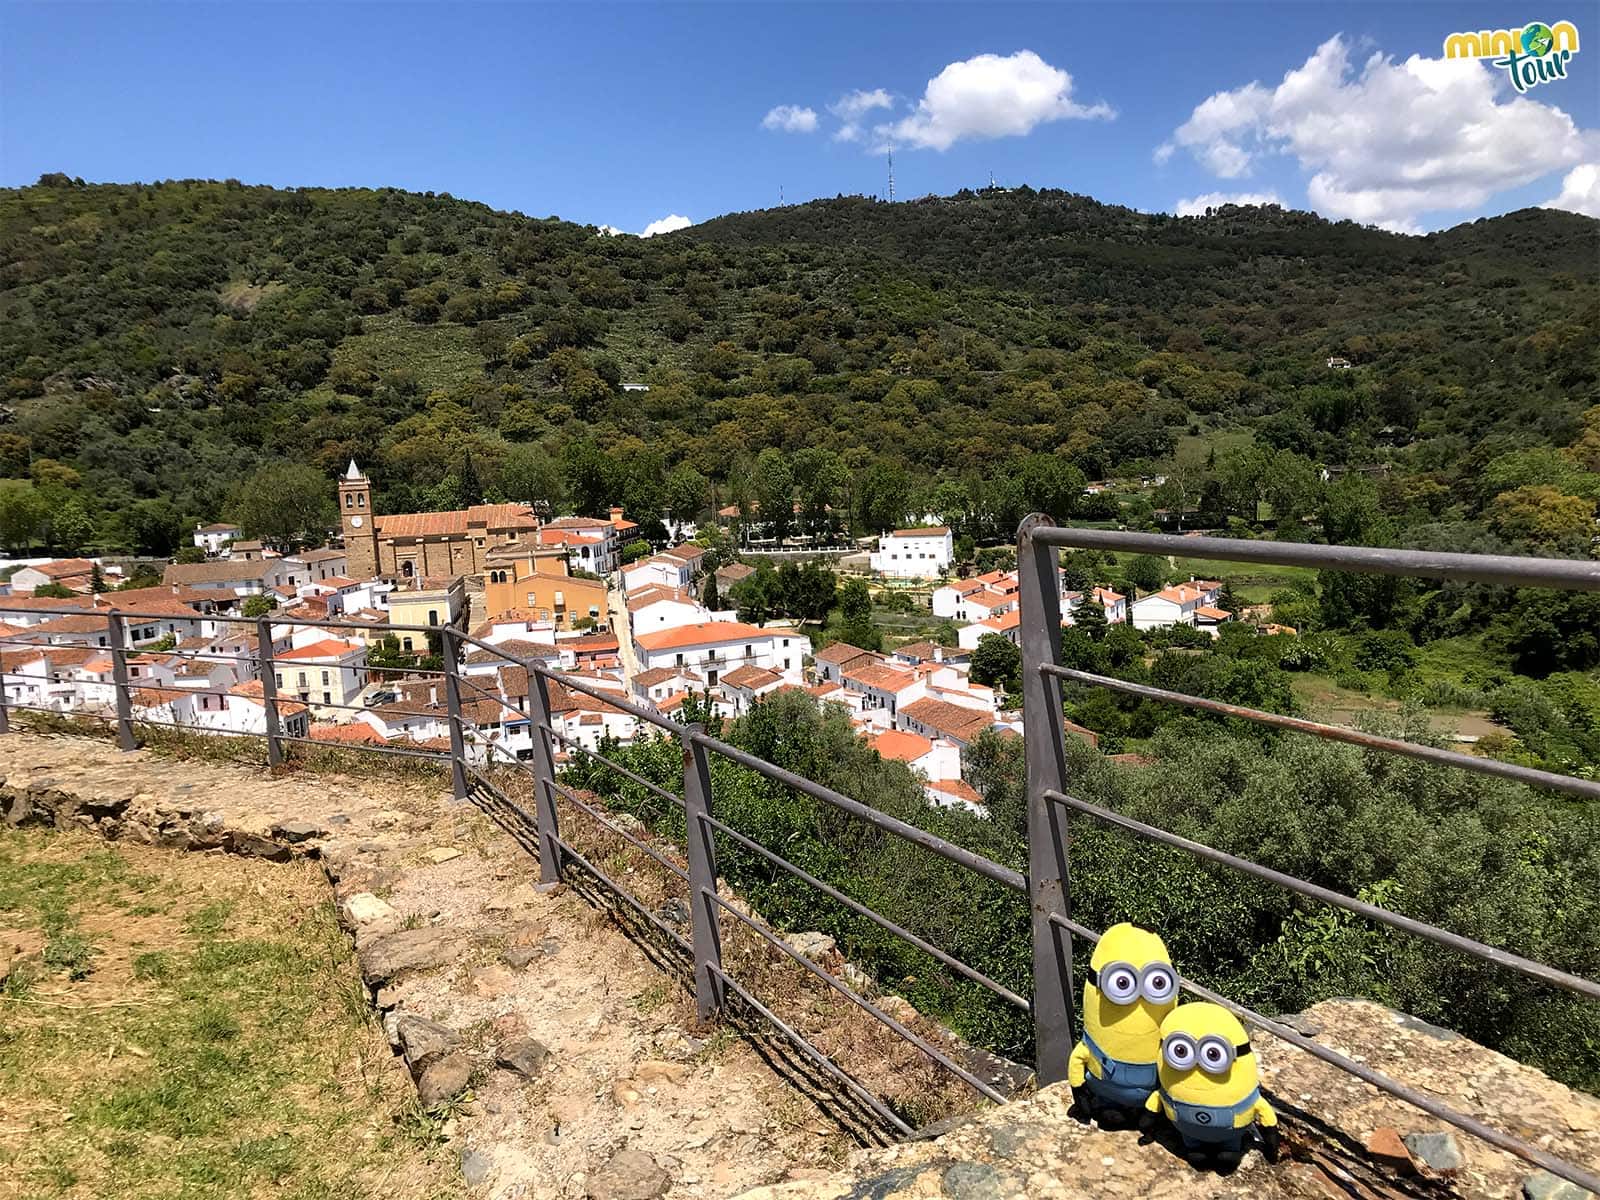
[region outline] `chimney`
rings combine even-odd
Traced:
[[[623,518],[624,512],[624,507],[614,505],[609,508],[609,516],[612,523],[614,524]]]

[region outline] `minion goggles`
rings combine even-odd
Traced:
[[[1141,996],[1153,1003],[1164,1003],[1173,998],[1177,989],[1177,976],[1170,964],[1158,961],[1148,963],[1142,968],[1136,968],[1131,963],[1116,961],[1097,969],[1090,967],[1088,981],[1116,1004],[1129,1004]]]
[[[1175,1032],[1162,1039],[1161,1050],[1164,1061],[1175,1070],[1187,1070],[1198,1066],[1205,1074],[1220,1075],[1226,1072],[1237,1058],[1252,1053],[1248,1040],[1236,1045],[1217,1035],[1207,1035],[1197,1041],[1187,1033]]]

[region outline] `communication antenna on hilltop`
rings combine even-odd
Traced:
[[[989,179],[988,186],[990,190],[995,189],[997,185],[991,169],[989,173]]]
[[[780,184],[780,207],[783,207],[785,205],[784,196],[784,190],[783,185]]]
[[[890,146],[887,151],[888,176],[887,181],[887,194],[888,202],[894,203],[894,183],[892,146]]]

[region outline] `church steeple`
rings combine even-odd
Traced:
[[[371,578],[378,571],[376,526],[371,501],[371,483],[360,471],[352,457],[347,470],[338,482],[339,508],[349,571],[352,577],[359,579]]]

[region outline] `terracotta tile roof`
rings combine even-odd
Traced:
[[[0,611],[24,611],[33,609],[55,611],[64,609],[81,610],[86,607],[82,598],[18,596],[2,596],[0,600]]]
[[[958,741],[969,742],[993,724],[993,718],[988,713],[933,698],[921,698],[899,709],[903,716]]]
[[[846,682],[891,693],[899,693],[915,685],[919,681],[914,674],[879,662],[873,662],[861,667],[849,666],[844,671]]]
[[[94,564],[89,560],[81,558],[55,560],[22,569],[36,571],[54,580],[78,576],[88,576],[92,574]]]
[[[720,682],[735,687],[752,691],[771,686],[782,682],[782,676],[772,671],[751,665],[745,665],[720,677]]]
[[[561,652],[558,646],[513,639],[494,644],[497,651],[474,649],[467,654],[466,661],[470,666],[487,662],[504,662],[508,659],[512,660],[529,659],[551,660],[558,659]],[[515,665],[512,661],[506,665]]]
[[[107,617],[93,615],[65,615],[38,623],[28,630],[28,634],[43,637],[87,633],[106,633],[108,628]]]
[[[662,552],[662,556],[683,561],[689,563],[694,563],[703,559],[705,552],[704,548],[690,543],[685,543],[677,546],[670,547]]]
[[[732,562],[719,567],[714,573],[719,580],[736,582],[755,573],[755,568],[744,563]]]
[[[239,526],[226,523],[213,523],[199,527],[199,532],[207,533],[205,532],[214,533],[232,531],[237,531]]]
[[[304,551],[294,556],[302,563],[307,565],[347,558],[347,551],[322,548]]]
[[[1196,615],[1218,621],[1232,620],[1232,614],[1222,609],[1207,605],[1198,605],[1194,611]]]
[[[947,535],[952,531],[947,527],[914,527],[916,528],[898,529],[885,536],[900,537],[934,537]]]
[[[560,530],[589,530],[602,531],[615,527],[607,520],[577,516],[554,518],[546,524],[545,528]]]
[[[967,603],[988,608],[996,607],[1003,604],[1012,603],[1011,597],[1002,595],[997,592],[984,588],[972,593],[967,594],[963,598]]]
[[[572,545],[594,545],[603,542],[604,536],[597,532],[547,527],[538,530],[538,539],[541,545],[551,546]]]
[[[395,514],[374,517],[374,528],[380,536],[393,538],[466,537],[474,527],[490,531],[538,528],[538,519],[529,507],[518,504],[475,505],[467,509],[442,512]]]
[[[821,699],[843,690],[839,684],[832,682],[825,682],[804,688],[806,693],[816,698]]]
[[[179,584],[246,582],[258,582],[267,574],[281,569],[281,559],[265,560],[226,560],[189,564],[168,563],[163,572],[163,585]]]
[[[925,790],[958,799],[973,804],[983,804],[983,797],[977,790],[963,780],[956,779],[950,780],[932,781],[925,785]]]
[[[686,591],[661,585],[648,585],[627,598],[627,607],[630,612],[636,612],[652,604],[668,601],[672,601],[698,607],[698,601]]]
[[[264,705],[263,684],[258,678],[238,683],[229,689],[229,694],[260,705]],[[301,702],[279,696],[276,706],[280,716],[289,715],[297,715],[307,711],[307,706]]]
[[[921,661],[933,659],[941,648],[931,641],[923,640],[896,648],[892,653],[895,655]]]
[[[846,665],[861,657],[878,658],[878,655],[847,643],[837,642],[818,651],[814,656],[815,662],[842,666]]]
[[[701,645],[719,645],[734,642],[761,640],[768,640],[775,631],[759,629],[739,622],[703,622],[641,635],[636,640],[641,647],[652,652]]]
[[[870,745],[883,757],[905,762],[911,762],[929,753],[932,748],[932,743],[929,739],[907,731],[889,730],[870,740]]]
[[[616,636],[608,633],[596,633],[566,640],[563,649],[570,649],[579,654],[586,654],[619,649],[619,643]]]
[[[633,682],[636,687],[648,688],[671,679],[681,677],[689,677],[689,673],[680,668],[659,667],[642,672],[634,676]]]
[[[345,724],[319,723],[310,725],[309,736],[316,741],[334,743],[376,745],[387,745],[387,740],[366,722],[358,720]]]
[[[97,595],[94,600],[95,606],[116,609],[145,609],[151,604],[214,605],[220,600],[216,592],[179,585],[175,587],[170,585],[135,589],[118,590]]]
[[[328,638],[274,655],[275,661],[300,661],[326,659],[340,659],[363,648],[360,644]]]

